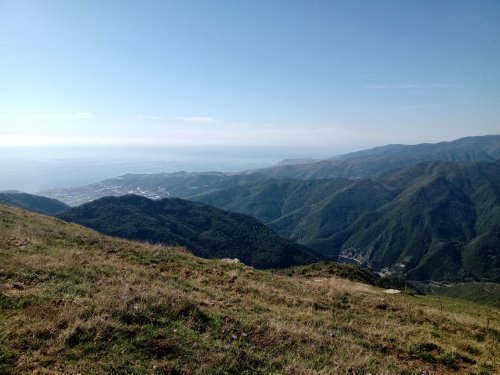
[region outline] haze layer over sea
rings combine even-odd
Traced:
[[[39,147],[5,147],[0,154],[0,190],[17,190],[33,193],[46,189],[82,186],[105,179],[129,173],[155,173],[183,171],[191,172],[214,171],[234,172],[257,168],[268,167],[286,158],[321,158],[330,156],[335,153],[328,150],[298,150],[293,148],[265,147],[257,147],[199,146],[195,147],[181,146],[66,146]]]

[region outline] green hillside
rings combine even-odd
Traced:
[[[386,294],[382,289],[326,275],[317,277],[283,276],[234,263],[197,258],[179,248],[134,242],[104,236],[80,226],[6,206],[0,206],[0,373],[6,374],[272,374],[418,374],[422,369],[434,374],[495,374],[500,372],[498,361],[500,330],[499,309],[444,297]]]
[[[218,207],[251,215],[261,220],[280,234],[304,244],[328,257],[344,256],[375,268],[386,268],[415,280],[475,280],[498,281],[500,273],[500,255],[498,247],[500,240],[500,164],[485,162],[425,162],[409,168],[383,175],[376,179],[362,179],[350,180],[339,178],[319,180],[268,180],[200,196],[198,200]]]
[[[155,243],[185,246],[196,255],[207,258],[238,258],[244,263],[259,268],[275,268],[314,262],[322,258],[304,246],[295,243],[278,235],[257,220],[249,216],[225,211],[200,203],[179,199],[166,199],[155,201],[139,196],[106,197],[66,211],[57,216],[62,219],[79,223],[109,235]]]
[[[18,192],[0,192],[0,204],[6,204],[26,209],[30,211],[50,215],[58,213],[70,207],[69,206],[57,200],[41,196]]]

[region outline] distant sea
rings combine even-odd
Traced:
[[[323,154],[318,153],[318,150],[300,150],[289,148],[265,147],[193,147],[179,146],[125,147],[92,146],[60,147],[8,147],[1,150],[0,157],[0,190],[17,190],[33,193],[46,189],[82,186],[105,179],[129,173],[155,173],[183,171],[191,172],[212,171],[234,172],[271,166],[284,159],[313,157],[314,158],[328,157],[334,155],[326,150],[322,150]]]

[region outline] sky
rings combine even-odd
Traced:
[[[145,0],[141,1],[113,0],[0,0],[0,148],[70,146],[142,146],[257,147],[311,150],[331,155],[382,144],[435,142],[469,135],[500,134],[500,0],[345,0],[238,0]]]

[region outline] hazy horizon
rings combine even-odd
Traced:
[[[39,193],[45,189],[75,187],[130,173],[168,173],[181,171],[192,172],[218,171],[223,172],[236,172],[258,168],[270,167],[286,159],[322,159],[370,147],[374,145],[361,145],[357,148],[352,146],[301,148],[294,147],[256,146],[220,146],[138,145],[90,145],[14,146],[4,146],[0,158],[0,191],[15,190],[32,193]]]
[[[41,146],[5,147],[0,157],[0,191],[15,190],[31,193],[39,193],[49,189],[77,187],[126,174],[169,173],[182,171],[189,172],[202,172],[215,171],[228,173],[270,167],[286,159],[310,159],[321,160],[348,153],[386,145],[388,144],[376,144],[355,148],[351,146],[332,148],[327,147],[310,149],[303,148],[262,146],[258,147],[214,146],[119,146],[115,145]]]
[[[18,190],[33,193],[48,189],[80,186],[129,173],[167,173],[180,171],[193,172],[219,171],[224,172],[236,172],[250,169],[268,167],[288,158],[313,158],[318,159],[330,157],[340,153],[326,149],[306,150],[299,150],[291,148],[260,147],[182,146],[133,146],[82,145],[70,147],[66,146],[6,147],[0,156],[0,190]]]

